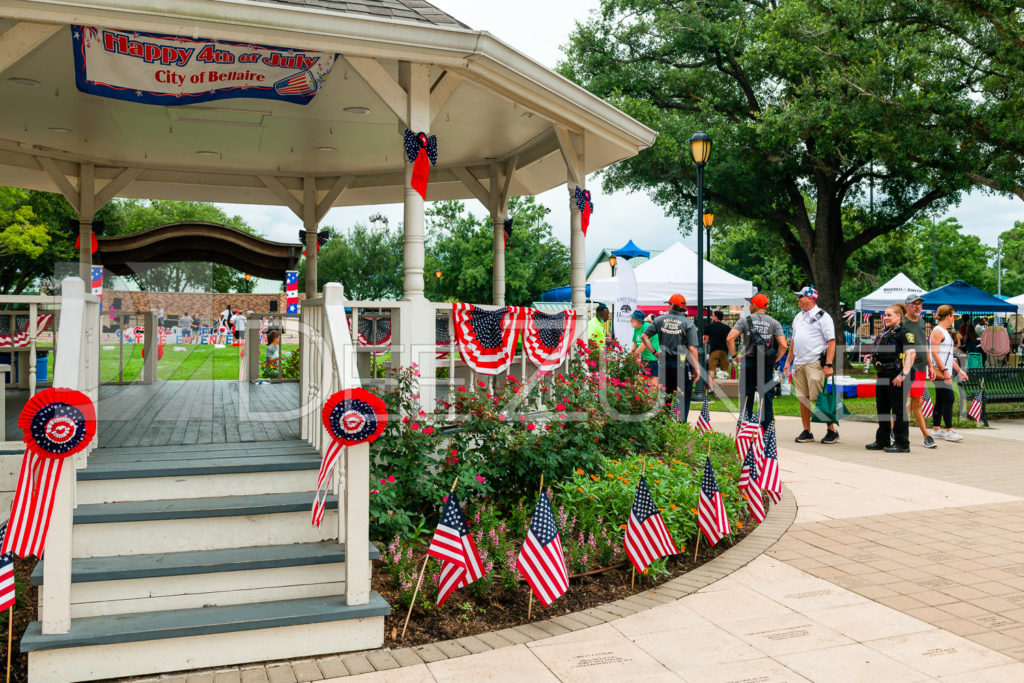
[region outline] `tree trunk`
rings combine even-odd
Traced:
[[[804,245],[804,249],[810,262],[812,280],[818,291],[818,306],[831,316],[835,327],[836,351],[836,368],[840,366],[846,350],[845,340],[843,310],[840,298],[842,282],[848,255],[844,242],[841,208],[841,202],[828,194],[819,186],[819,198],[815,219],[814,241],[813,245]]]

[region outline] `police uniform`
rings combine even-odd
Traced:
[[[903,382],[910,382],[912,378],[903,373],[905,349],[913,349],[915,342],[912,336],[901,324],[882,332],[875,340],[873,359],[877,374],[876,385],[876,409],[878,416],[878,426],[874,443],[884,446],[889,444],[890,428],[895,436],[894,445],[900,448],[909,448],[909,423],[907,418],[904,388],[894,384],[892,380],[903,374]]]

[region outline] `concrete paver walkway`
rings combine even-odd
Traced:
[[[798,507],[795,522],[770,549],[724,578],[680,598],[656,590],[644,601],[649,609],[530,642],[511,643],[480,653],[434,660],[426,649],[406,666],[376,672],[370,655],[344,659],[345,666],[332,669],[313,661],[194,675],[189,681],[288,681],[329,679],[360,672],[360,681],[413,681],[729,681],[1009,681],[1024,680],[1024,466],[1019,461],[1024,425],[1013,422],[985,432],[967,431],[965,441],[926,451],[915,443],[909,455],[882,455],[862,449],[874,437],[872,424],[843,423],[841,442],[830,446],[792,443],[800,428],[794,418],[778,418],[783,479]],[[715,426],[730,423],[725,414],[712,416]]]

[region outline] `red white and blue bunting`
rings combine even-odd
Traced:
[[[48,388],[32,396],[19,415],[18,426],[23,431],[26,447],[12,505],[8,531],[0,548],[0,555],[12,552],[21,557],[42,556],[64,460],[87,447],[96,433],[96,417],[94,405],[88,396],[78,391],[62,388]]]
[[[332,440],[323,457],[318,476],[316,493],[312,509],[311,523],[318,528],[323,520],[330,483],[337,459],[343,447],[375,441],[383,431],[387,422],[387,410],[382,398],[361,388],[340,391],[332,395],[325,404],[322,413],[322,422]]]
[[[480,374],[496,375],[507,369],[511,364],[514,357],[517,341],[526,309],[515,307],[505,307],[494,310],[479,309],[472,304],[453,303],[453,320],[455,334],[461,358],[471,369]]]
[[[526,309],[523,339],[523,347],[530,361],[541,371],[549,371],[563,363],[571,348],[575,333],[577,312],[571,309],[549,315],[533,309]]]

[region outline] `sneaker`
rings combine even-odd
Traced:
[[[803,430],[799,436],[794,440],[798,443],[813,442],[815,439],[812,433],[807,430]]]
[[[947,441],[953,442],[957,442],[962,441],[964,437],[960,433],[955,432],[952,428],[944,433],[943,438]]]
[[[892,430],[890,430],[890,445],[895,444],[895,432]]]
[[[925,448],[936,448],[937,446],[932,436],[927,436],[924,440],[923,444]]]
[[[878,451],[887,449],[889,447],[884,445],[877,442],[873,442],[865,445],[865,449],[873,451]]]
[[[899,446],[894,444],[883,449],[887,453],[909,453],[911,448],[904,446]]]
[[[946,430],[939,428],[933,428],[931,434],[934,439],[945,438]]]
[[[826,436],[821,439],[821,444],[830,444],[834,443],[839,440],[839,435],[838,430],[830,430],[826,432]]]

